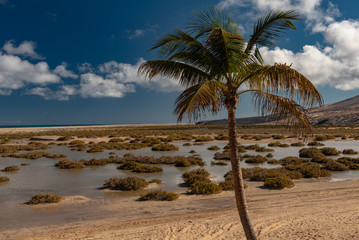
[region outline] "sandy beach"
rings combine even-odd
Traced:
[[[49,239],[132,239],[245,239],[235,206],[233,192],[227,191],[210,196],[188,195],[183,189],[180,193],[180,198],[174,202],[138,201],[138,194],[130,194],[125,197],[118,197],[111,199],[93,199],[82,196],[65,196],[65,200],[56,204],[45,204],[32,207],[19,204],[19,208],[28,208],[34,211],[34,215],[41,213],[61,210],[66,210],[66,214],[51,221],[42,220],[39,214],[36,224],[20,226],[11,226],[11,222],[3,222],[3,226],[10,226],[0,231],[0,239],[44,240]],[[303,179],[295,181],[295,188],[280,190],[270,190],[262,188],[263,182],[248,182],[247,196],[253,225],[260,239],[329,239],[333,240],[354,239],[359,239],[359,184],[359,179],[335,182],[330,182],[326,179]],[[46,128],[2,129],[0,132],[27,132],[46,131],[51,129]],[[241,139],[241,143],[253,143],[255,141]],[[110,126],[91,126],[83,128],[97,128]],[[76,209],[83,209],[74,214],[70,210]],[[267,142],[271,139],[264,139],[255,143]],[[108,141],[106,137],[94,141]],[[299,140],[294,138],[285,140],[290,142]],[[77,126],[72,129],[82,129]],[[54,140],[59,136],[52,136]]]
[[[234,205],[233,193],[228,191],[212,196],[200,196],[181,194],[180,199],[174,202],[138,202],[134,196],[108,204],[100,204],[99,207],[113,212],[109,218],[104,218],[57,225],[49,225],[42,227],[25,228],[0,232],[0,239],[21,239],[34,240],[57,239],[244,239],[242,228]],[[250,182],[247,190],[250,212],[255,229],[261,239],[335,239],[339,240],[348,239],[359,239],[359,180],[355,180],[336,182],[327,182],[319,180],[303,180],[296,182],[295,188],[283,190],[269,190],[261,188],[262,183]],[[77,204],[90,204],[92,201],[77,197],[60,204]],[[126,219],[122,218],[123,211],[131,212]],[[52,208],[44,205],[37,208]],[[119,213],[118,218],[115,213]]]

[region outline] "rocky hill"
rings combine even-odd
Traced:
[[[341,101],[336,103],[324,105],[324,106],[313,108],[309,113],[309,117],[312,124],[317,125],[359,125],[359,95],[352,98]],[[274,123],[272,117],[249,117],[247,118],[240,118],[236,119],[237,124],[263,124]],[[223,119],[219,120],[207,121],[198,122],[198,124],[205,124],[216,125],[227,124],[227,119]]]

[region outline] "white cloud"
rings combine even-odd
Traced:
[[[271,64],[275,62],[282,63],[293,64],[292,66],[310,79],[314,83],[318,85],[329,85],[342,90],[350,90],[359,88],[359,21],[355,20],[345,20],[337,21],[335,18],[340,16],[341,14],[337,6],[329,2],[326,10],[322,5],[322,0],[229,0],[222,0],[217,6],[221,8],[229,8],[235,6],[244,6],[250,9],[249,12],[256,13],[263,15],[273,9],[281,9],[283,10],[294,9],[301,12],[306,21],[306,29],[311,31],[312,34],[322,34],[324,40],[322,44],[308,45],[303,46],[302,50],[298,52],[280,48],[270,49],[262,47],[261,52],[266,63]]]
[[[47,87],[38,87],[30,89],[25,92],[25,94],[30,95],[35,95],[40,96],[47,100],[57,100],[64,101],[69,100],[69,96],[76,95],[78,92],[77,87],[72,85],[64,85],[62,86],[61,86],[56,90],[55,91]]]
[[[0,86],[1,94],[7,93],[8,95],[11,90],[16,90],[24,87],[30,84],[45,85],[50,84],[59,83],[61,82],[61,78],[51,72],[47,63],[45,62],[41,62],[34,64],[26,60],[22,60],[20,57],[11,55],[3,54],[0,53]]]
[[[140,58],[138,62],[134,65],[125,63],[120,63],[113,61],[107,62],[99,66],[99,71],[107,76],[105,78],[114,79],[120,82],[127,83],[133,83],[142,87],[146,88],[160,92],[167,92],[178,91],[183,90],[183,87],[179,85],[178,81],[174,80],[175,79],[163,78],[159,77],[155,78],[150,81],[145,80],[144,77],[139,77],[137,74],[138,69],[141,64],[145,62],[144,58]]]
[[[83,73],[86,72],[93,72],[94,70],[91,64],[91,63],[86,62],[78,65],[78,70]]]
[[[133,39],[145,36],[148,33],[155,33],[157,28],[160,26],[156,24],[154,25],[152,25],[145,29],[128,30],[126,30],[128,39],[132,40]]]
[[[15,41],[11,40],[7,42],[6,42],[2,49],[8,54],[11,55],[17,55],[25,57],[29,57],[33,59],[45,59],[39,55],[35,52],[36,44],[35,42],[29,41],[23,41],[17,48],[14,44],[14,42]]]
[[[53,74],[54,73],[64,78],[71,78],[75,79],[79,76],[72,71],[67,69],[67,63],[63,62],[62,61],[61,65],[59,65],[53,70]]]
[[[91,73],[87,73],[82,75],[81,76],[79,93],[84,97],[92,97],[96,98],[107,97],[111,97],[120,98],[124,97],[125,93],[135,92],[135,86],[132,84],[126,84],[119,82],[114,79],[105,79],[101,76]]]

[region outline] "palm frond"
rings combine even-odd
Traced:
[[[307,116],[307,110],[297,103],[291,99],[280,96],[266,92],[258,90],[253,93],[254,102],[259,111],[262,116],[269,116],[275,120],[283,121],[285,125],[299,133],[302,133],[307,130],[307,131],[312,132],[310,122]]]
[[[199,11],[194,11],[194,15],[195,15],[187,25],[190,32],[196,36],[196,38],[203,38],[207,39],[210,34],[214,28],[220,28],[226,31],[231,33],[240,35],[240,29],[238,25],[232,19],[228,13],[220,10],[216,8],[210,8],[210,9]]]
[[[268,14],[259,18],[256,24],[254,24],[253,33],[250,38],[247,45],[245,52],[248,53],[252,52],[257,46],[266,46],[271,47],[275,46],[274,41],[280,37],[287,29],[296,29],[295,24],[294,26],[293,21],[297,20],[301,20],[299,14],[293,10],[288,11],[272,11]]]
[[[210,80],[211,78],[207,73],[197,68],[184,63],[168,60],[151,60],[153,61],[148,61],[144,63],[139,67],[138,72],[139,75],[143,75],[146,79],[150,80],[159,75],[164,76],[170,78],[178,79],[179,83],[184,86],[188,87],[202,82]]]
[[[248,76],[243,81],[247,82],[250,89],[259,90],[283,95],[292,99],[296,101],[300,104],[307,108],[311,108],[317,105],[323,105],[323,100],[321,95],[314,85],[306,77],[289,66],[285,64],[275,64],[272,66],[268,65],[259,67],[259,68]]]
[[[227,91],[224,85],[217,81],[213,80],[198,84],[191,87],[182,92],[176,100],[174,114],[178,116],[178,121],[181,121],[184,115],[187,114],[189,121],[193,118],[195,120],[206,114],[207,111],[214,114],[221,110],[223,93]]]

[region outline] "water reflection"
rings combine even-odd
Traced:
[[[58,169],[53,166],[58,160],[42,158],[35,160],[8,158],[0,158],[0,168],[11,165],[19,165],[21,170],[15,173],[1,173],[0,176],[9,176],[10,182],[0,185],[0,212],[2,213],[0,217],[0,229],[7,226],[20,217],[27,218],[23,216],[29,216],[34,212],[24,207],[19,208],[18,205],[28,200],[35,194],[51,192],[65,196],[80,195],[94,199],[110,199],[129,196],[139,195],[139,193],[129,193],[109,192],[98,190],[103,184],[105,180],[115,176],[125,177],[134,175],[144,177],[147,181],[156,178],[162,180],[162,184],[159,188],[170,191],[176,191],[184,188],[179,185],[182,181],[181,176],[185,172],[199,167],[180,168],[169,165],[160,165],[164,171],[160,173],[140,174],[116,169],[117,165],[111,164],[100,167],[87,167],[83,169],[75,170],[68,170]],[[136,150],[107,150],[102,153],[91,153],[71,151],[67,146],[53,146],[45,151],[56,154],[61,153],[66,154],[68,160],[79,160],[84,159],[89,160],[93,158],[108,158],[113,151],[119,157],[131,152],[135,155],[145,155],[157,157],[164,156],[190,156],[190,150],[193,150],[202,157],[206,164],[204,168],[210,172],[214,181],[221,181],[224,175],[230,168],[230,164],[226,166],[210,165],[216,151],[207,150],[208,146],[218,145],[222,150],[226,142],[206,143],[202,145],[182,146],[183,143],[175,143],[181,150],[174,152],[152,152],[151,148],[147,148]],[[272,153],[274,159],[278,159],[288,156],[298,156],[299,147],[293,147],[285,148],[275,147]],[[324,141],[326,147],[334,147],[341,151],[350,148],[358,150],[357,141]],[[359,178],[359,171],[334,172],[331,181],[336,181],[348,179]],[[257,166],[261,167],[270,168],[278,167],[278,165],[265,164],[246,164],[243,160],[240,165],[244,168]],[[249,151],[246,153],[257,155],[261,155],[265,156],[268,153],[258,153],[254,151]],[[359,157],[358,153],[349,157]],[[260,142],[260,146],[266,146],[268,145]],[[21,163],[30,164],[25,166],[20,166]],[[341,155],[334,158],[343,157]],[[6,220],[7,224],[3,225]]]

